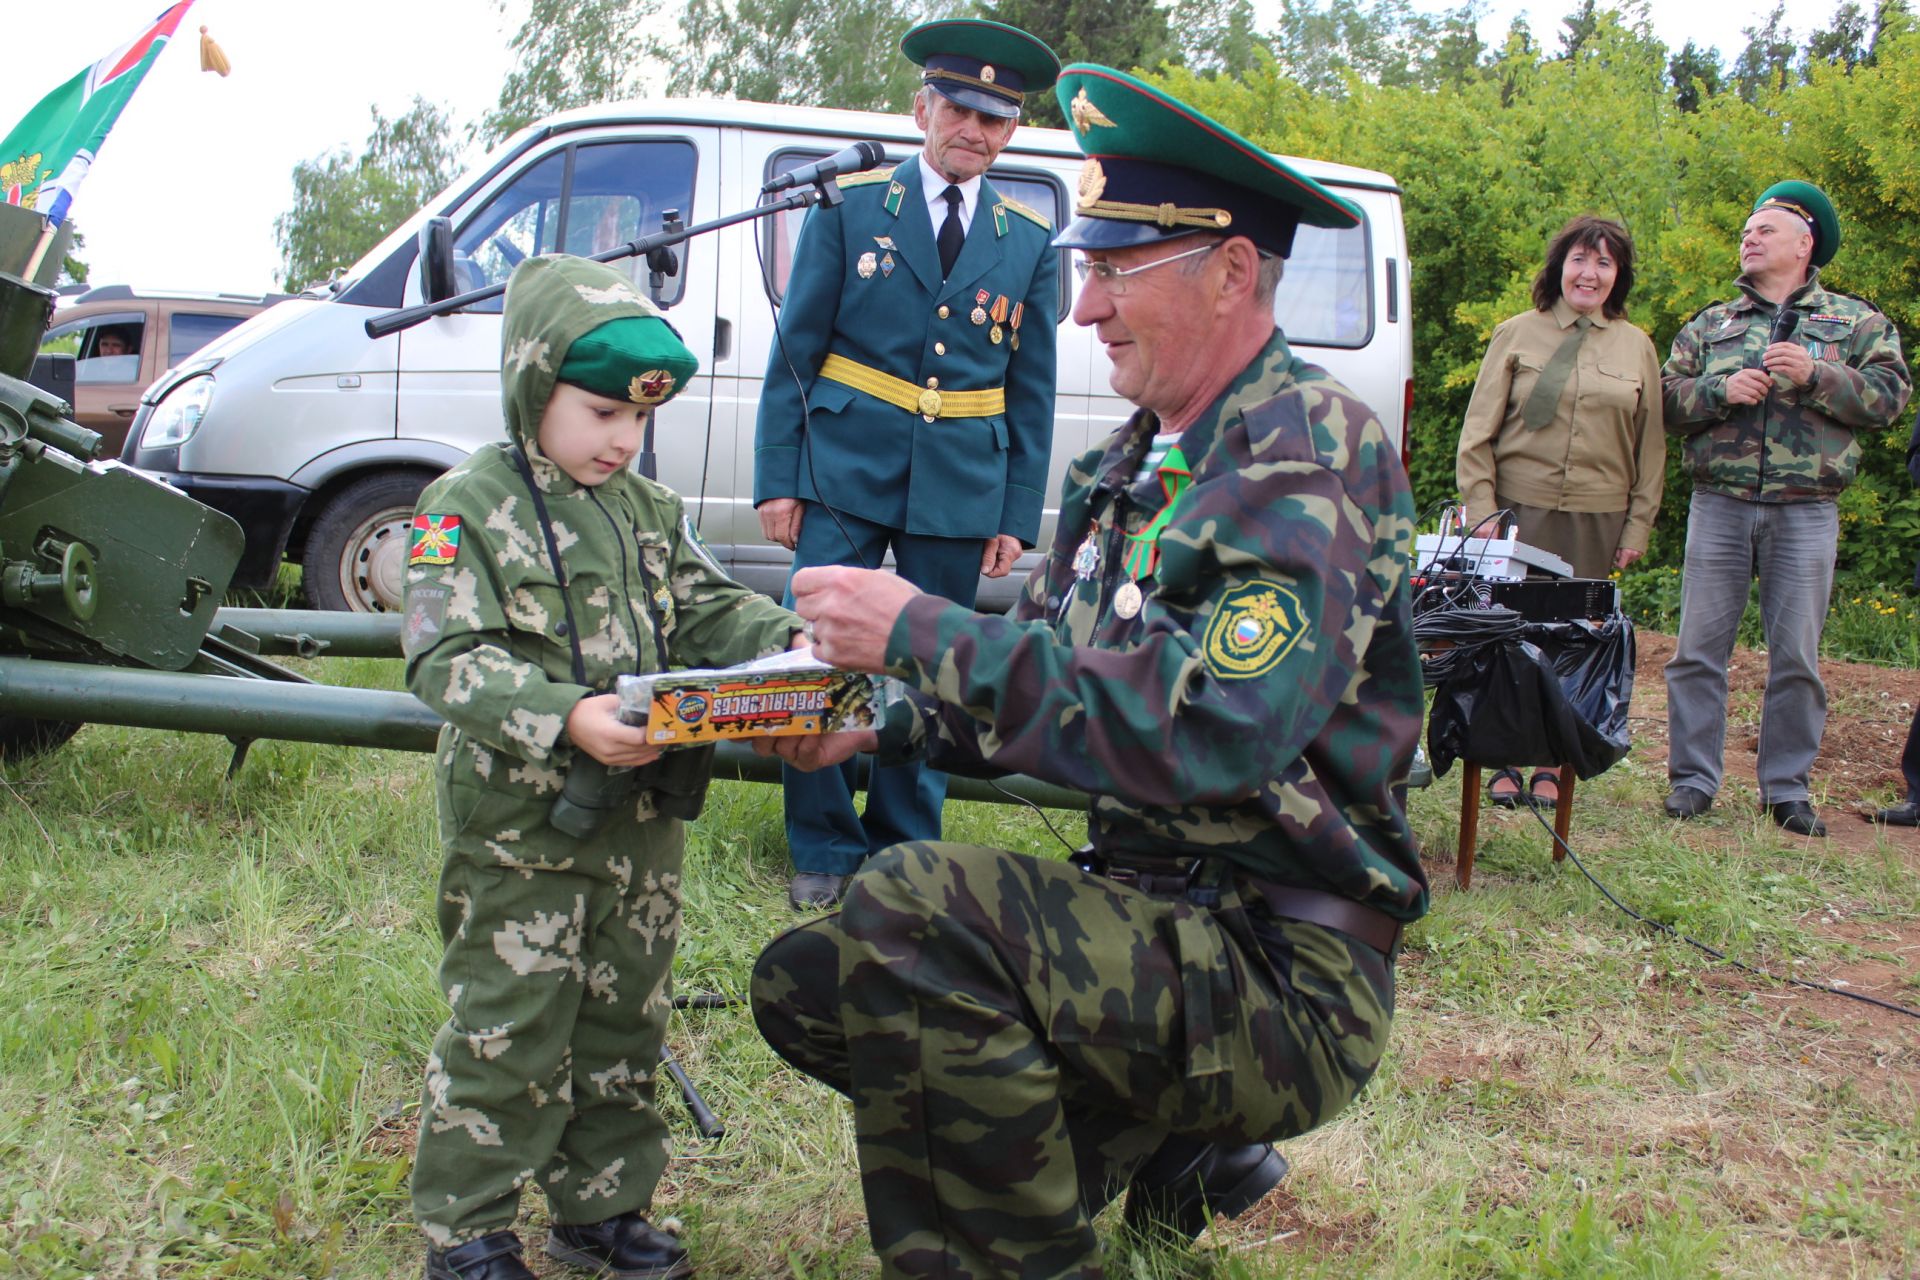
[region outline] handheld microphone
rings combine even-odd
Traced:
[[[832,179],[840,175],[868,170],[880,165],[885,158],[882,144],[872,141],[861,141],[833,155],[776,176],[762,187],[762,194],[770,194],[796,186],[807,185]]]
[[[1789,341],[1797,329],[1800,317],[1796,310],[1782,304],[1771,327],[1769,335],[1769,344]]]

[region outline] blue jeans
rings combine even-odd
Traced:
[[[1752,580],[1757,576],[1768,662],[1756,771],[1762,805],[1810,798],[1809,771],[1819,749],[1826,716],[1826,696],[1817,665],[1819,643],[1830,601],[1838,533],[1837,506],[1831,502],[1777,503],[1752,502],[1697,490],[1691,500],[1683,573],[1681,619],[1675,654],[1665,668],[1669,726],[1669,783],[1714,795],[1722,782],[1729,660]]]
[[[810,773],[783,766],[786,836],[795,871],[839,875],[851,874],[868,855],[909,840],[939,840],[947,774],[918,764],[878,767],[867,757],[856,757],[843,765]],[[807,502],[793,569],[823,565],[879,566],[890,548],[900,576],[923,590],[971,608],[976,598],[984,540],[913,535]],[[853,797],[861,771],[867,772],[867,808],[856,816]],[[785,603],[794,603],[790,578]]]

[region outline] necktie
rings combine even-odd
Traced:
[[[938,233],[937,243],[943,278],[950,276],[965,239],[965,232],[961,218],[962,193],[956,185],[949,185],[942,194],[948,205],[948,214]]]
[[[1537,430],[1552,421],[1576,363],[1580,347],[1591,326],[1591,317],[1580,315],[1575,318],[1573,329],[1563,340],[1541,373],[1522,410],[1523,425],[1529,430]]]

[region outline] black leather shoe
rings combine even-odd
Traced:
[[[1820,837],[1827,836],[1827,828],[1806,800],[1791,800],[1774,803],[1768,806],[1768,811],[1775,824],[1791,834]]]
[[[1172,1135],[1141,1168],[1130,1183],[1124,1214],[1125,1226],[1140,1234],[1169,1234],[1188,1241],[1196,1239],[1217,1214],[1233,1219],[1260,1200],[1287,1175],[1289,1165],[1269,1143],[1228,1146]]]
[[[1902,804],[1878,810],[1872,817],[1872,821],[1889,826],[1920,827],[1920,799],[1910,798]]]
[[[686,1250],[673,1235],[653,1227],[640,1213],[630,1212],[592,1225],[553,1225],[545,1249],[556,1260],[617,1280],[675,1280],[695,1274]]]
[[[1667,815],[1678,820],[1689,820],[1707,812],[1713,804],[1713,797],[1694,787],[1682,785],[1673,788],[1664,801],[1664,809]]]
[[[830,910],[839,906],[851,877],[824,873],[798,872],[791,878],[789,892],[789,904],[797,910],[816,909]]]
[[[522,1244],[513,1231],[501,1231],[489,1234],[450,1250],[428,1249],[425,1270],[426,1280],[538,1280],[522,1260]]]

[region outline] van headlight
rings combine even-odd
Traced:
[[[214,389],[213,377],[203,374],[184,381],[169,391],[154,408],[142,433],[141,448],[159,448],[177,446],[192,436],[206,416]]]

